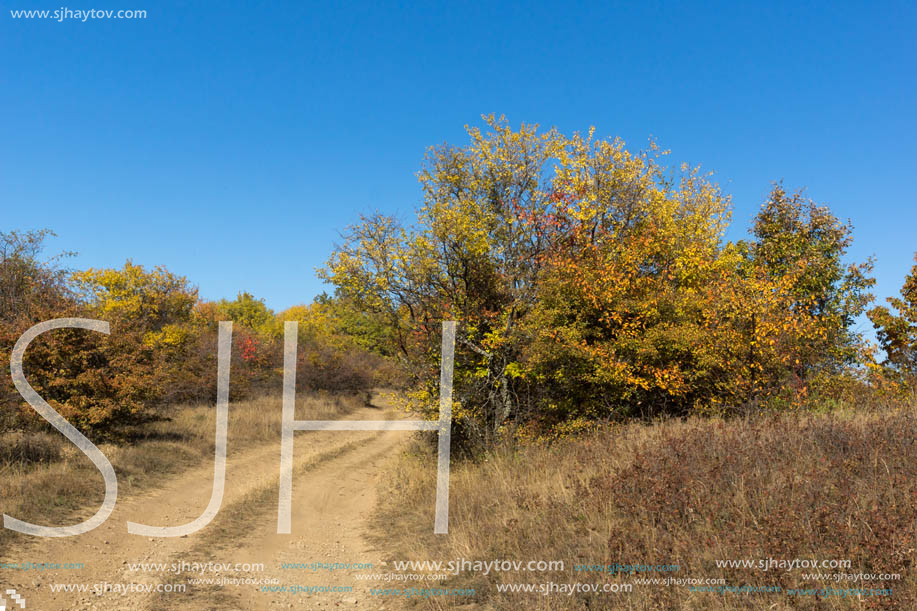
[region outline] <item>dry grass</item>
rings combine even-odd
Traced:
[[[435,482],[435,458],[420,444],[400,461],[375,518],[380,548],[390,550],[390,560],[508,559],[565,561],[565,570],[552,573],[492,573],[488,576],[464,574],[444,582],[449,587],[475,587],[475,601],[501,609],[827,609],[882,608],[917,609],[917,409],[871,413],[789,414],[728,421],[705,419],[626,425],[588,437],[552,445],[501,451],[483,461],[453,466],[449,536],[432,535]],[[633,582],[636,577],[577,572],[573,564],[615,564],[679,564],[679,572],[638,577],[723,578],[729,586],[781,586],[783,594],[696,593],[684,586],[634,585],[631,594],[565,595],[499,594],[496,583]],[[900,573],[901,581],[839,582],[804,581],[801,568],[791,571],[716,568],[716,559],[851,559],[847,573]],[[891,597],[864,597],[860,600],[787,595],[786,588],[893,588]],[[469,601],[430,598],[422,603],[434,609]]]
[[[29,435],[10,435],[0,441],[3,451],[0,455],[0,511],[26,521],[50,525],[66,523],[89,509],[90,515],[101,504],[104,494],[102,477],[86,456],[56,431]],[[114,466],[119,481],[119,498],[163,483],[164,478],[213,459],[215,439],[215,410],[212,405],[179,406],[173,409],[169,420],[146,425],[130,444],[122,446],[103,444],[99,447]],[[281,433],[281,398],[277,395],[230,403],[227,453],[231,455],[254,445],[279,441]],[[362,405],[363,397],[311,394],[297,398],[296,419],[336,419]],[[3,528],[0,532],[0,542],[6,546],[17,541],[25,542],[30,538]]]

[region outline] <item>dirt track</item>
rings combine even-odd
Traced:
[[[386,572],[380,554],[366,544],[367,519],[375,501],[376,482],[384,475],[384,464],[411,435],[405,432],[306,432],[295,433],[291,535],[276,535],[280,441],[228,456],[225,492],[220,512],[211,524],[186,537],[152,538],[127,534],[126,520],[156,526],[187,524],[201,514],[210,499],[213,476],[213,461],[172,479],[160,489],[120,501],[105,524],[84,535],[55,539],[35,539],[20,556],[34,562],[83,563],[82,570],[29,571],[11,575],[5,587],[16,589],[27,601],[26,610],[215,609],[261,610],[268,609],[393,608],[392,602],[369,595],[370,582],[355,580],[354,573]],[[186,593],[129,593],[51,592],[51,584],[107,584],[187,584]],[[313,593],[263,592],[261,583],[213,585],[189,584],[189,579],[277,579],[276,586],[353,586],[353,592],[319,592]],[[134,563],[184,563],[264,563],[263,571],[224,570],[214,571],[130,570]],[[281,563],[315,563],[372,563],[374,570],[282,569]],[[393,418],[392,413],[364,407],[346,417],[352,420]]]

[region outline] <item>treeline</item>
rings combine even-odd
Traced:
[[[24,368],[31,386],[74,425],[102,436],[118,436],[126,428],[161,416],[164,407],[182,402],[212,402],[215,395],[218,321],[234,320],[231,393],[238,398],[281,383],[283,321],[300,321],[299,388],[357,393],[381,382],[406,384],[415,409],[436,416],[441,321],[458,320],[453,438],[466,449],[486,447],[502,438],[552,438],[615,419],[764,410],[819,409],[910,400],[917,385],[917,264],[906,278],[899,297],[871,309],[872,262],[847,263],[853,228],[826,208],[777,183],[753,220],[747,240],[724,241],[731,212],[731,201],[698,168],[666,166],[663,151],[628,152],[622,142],[523,126],[517,131],[491,116],[488,130],[469,129],[470,145],[431,148],[420,175],[424,198],[412,227],[380,214],[362,218],[335,248],[320,275],[335,287],[334,294],[276,314],[249,293],[216,302],[201,301],[193,284],[163,268],[146,269],[129,261],[121,268],[71,272],[63,265],[68,253],[42,260],[47,231],[0,233],[0,359],[7,363],[15,341],[35,322],[75,316],[109,321],[111,335],[67,328],[44,334],[29,348]],[[43,425],[5,377],[0,389],[3,408],[0,431]],[[878,345],[865,340],[854,323],[864,313],[874,323]]]
[[[129,261],[121,268],[72,271],[63,266],[69,252],[43,259],[43,249],[50,230],[0,233],[0,362],[9,363],[12,347],[25,330],[37,323],[57,318],[80,317],[109,321],[110,335],[77,329],[61,329],[44,333],[31,343],[24,360],[24,372],[29,383],[55,410],[84,432],[92,432],[96,438],[122,438],[133,427],[162,417],[169,405],[215,401],[217,368],[217,330],[219,321],[233,320],[230,397],[243,398],[266,389],[278,392],[281,384],[283,321],[299,320],[298,389],[353,393],[364,392],[380,382],[391,382],[391,368],[385,365],[385,331],[374,326],[342,300],[322,296],[313,303],[274,313],[260,300],[243,291],[234,300],[202,301],[192,283],[162,267],[146,269]],[[0,432],[47,426],[15,390],[8,369],[0,388],[1,409]]]
[[[502,437],[549,438],[611,419],[772,409],[830,408],[864,399],[895,400],[912,391],[917,367],[917,265],[908,278],[900,299],[869,311],[881,346],[868,343],[853,322],[869,308],[872,262],[845,263],[853,228],[835,217],[828,208],[776,185],[752,223],[749,239],[732,242],[723,238],[732,211],[729,199],[698,168],[665,166],[663,151],[628,152],[621,141],[596,140],[592,134],[569,136],[524,125],[516,132],[501,119],[488,118],[489,130],[469,129],[471,143],[463,148],[445,145],[431,149],[420,176],[424,197],[414,225],[405,227],[393,217],[373,214],[353,225],[320,274],[337,287],[336,293],[390,331],[397,351],[412,377],[416,406],[434,412],[438,378],[440,320],[460,321],[455,377],[454,437],[469,447],[483,447]]]

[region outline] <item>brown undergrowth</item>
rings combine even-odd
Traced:
[[[917,408],[866,413],[764,415],[728,421],[698,418],[625,425],[587,437],[500,451],[476,462],[454,465],[452,474],[449,535],[439,537],[432,532],[436,461],[420,443],[398,463],[376,517],[378,544],[395,560],[564,560],[564,571],[544,572],[495,571],[486,576],[467,572],[440,582],[447,587],[475,587],[475,603],[502,609],[786,609],[917,608]],[[498,584],[543,584],[548,582],[634,584],[630,593],[567,596],[499,593]],[[641,585],[640,578],[723,579],[727,586],[777,586],[780,593],[713,593],[692,591],[687,585]],[[782,559],[851,560],[848,569],[774,569],[717,567],[717,561]],[[614,565],[678,565],[678,572],[613,574],[579,571],[577,565]],[[841,590],[855,588],[892,589],[891,596],[821,596],[789,593],[790,588]],[[841,580],[805,578],[807,573],[898,574],[901,579]],[[471,601],[433,596],[420,604],[441,609]]]

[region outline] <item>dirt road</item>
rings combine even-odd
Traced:
[[[379,551],[369,548],[365,538],[378,480],[385,475],[384,465],[410,437],[408,432],[305,432],[295,433],[291,535],[276,535],[280,441],[228,456],[224,498],[219,514],[209,525],[188,537],[152,538],[127,534],[126,520],[154,526],[181,525],[196,519],[207,505],[212,489],[213,461],[177,477],[154,491],[120,501],[106,523],[85,535],[55,539],[34,539],[20,555],[34,562],[82,563],[83,569],[20,572],[3,587],[16,589],[27,601],[26,610],[101,610],[322,609],[344,608],[375,609],[394,608],[392,602],[369,595],[370,582],[358,580],[353,575],[386,571]],[[90,587],[101,584],[158,589],[185,585],[186,592],[149,592],[107,593],[52,591],[59,583]],[[363,407],[345,418],[354,420],[394,418],[392,412]],[[364,564],[374,568],[284,568],[283,563]],[[353,591],[290,591],[297,587],[349,588]]]

